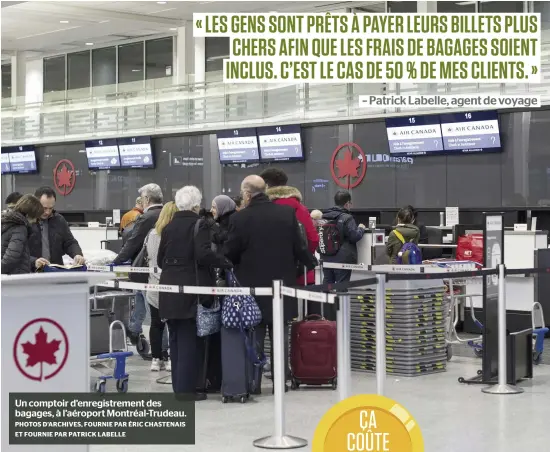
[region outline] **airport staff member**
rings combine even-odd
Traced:
[[[81,249],[77,241],[74,237],[65,218],[55,211],[56,195],[55,191],[49,187],[42,187],[36,190],[35,195],[41,202],[44,212],[38,222],[32,225],[32,232],[29,238],[29,246],[31,258],[31,268],[37,269],[49,264],[63,265],[63,256],[66,254],[73,258],[75,264],[80,265],[85,264],[85,260]]]

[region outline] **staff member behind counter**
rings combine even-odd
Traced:
[[[82,251],[77,241],[74,237],[65,218],[54,210],[56,201],[56,193],[51,187],[42,187],[36,190],[35,195],[41,202],[44,212],[38,222],[32,225],[32,230],[29,240],[29,246],[31,258],[31,268],[35,269],[39,269],[45,265],[51,264],[63,265],[63,256],[66,254],[73,258],[75,264],[80,265],[85,263]]]

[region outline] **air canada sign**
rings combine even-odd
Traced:
[[[53,176],[55,189],[60,195],[65,196],[69,195],[75,187],[76,179],[76,173],[74,165],[71,161],[66,159],[61,159],[56,165],[53,171]]]
[[[367,159],[362,149],[356,143],[348,142],[338,146],[333,153],[331,161],[331,172],[334,182],[340,187],[348,190],[356,187],[362,182],[365,177],[367,169]]]

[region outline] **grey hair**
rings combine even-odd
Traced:
[[[175,202],[178,210],[183,211],[188,211],[192,210],[197,207],[200,207],[202,200],[202,195],[200,191],[197,187],[193,186],[185,186],[176,192],[175,197]]]
[[[163,194],[161,189],[159,185],[152,183],[145,185],[138,190],[139,194],[141,198],[147,197],[152,204],[156,203],[161,204],[163,201]]]

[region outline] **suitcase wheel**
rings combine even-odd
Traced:
[[[229,398],[225,396],[222,396],[222,403],[224,403],[224,404],[228,402],[229,400]]]
[[[336,379],[332,380],[331,387],[332,385],[332,390],[336,390],[337,388],[337,379],[335,378]]]
[[[244,404],[245,402],[246,404],[247,399],[248,398],[244,395],[240,397],[240,403]]]
[[[297,380],[293,378],[291,381],[291,388],[292,390],[296,390],[299,389],[300,385],[300,382]]]

